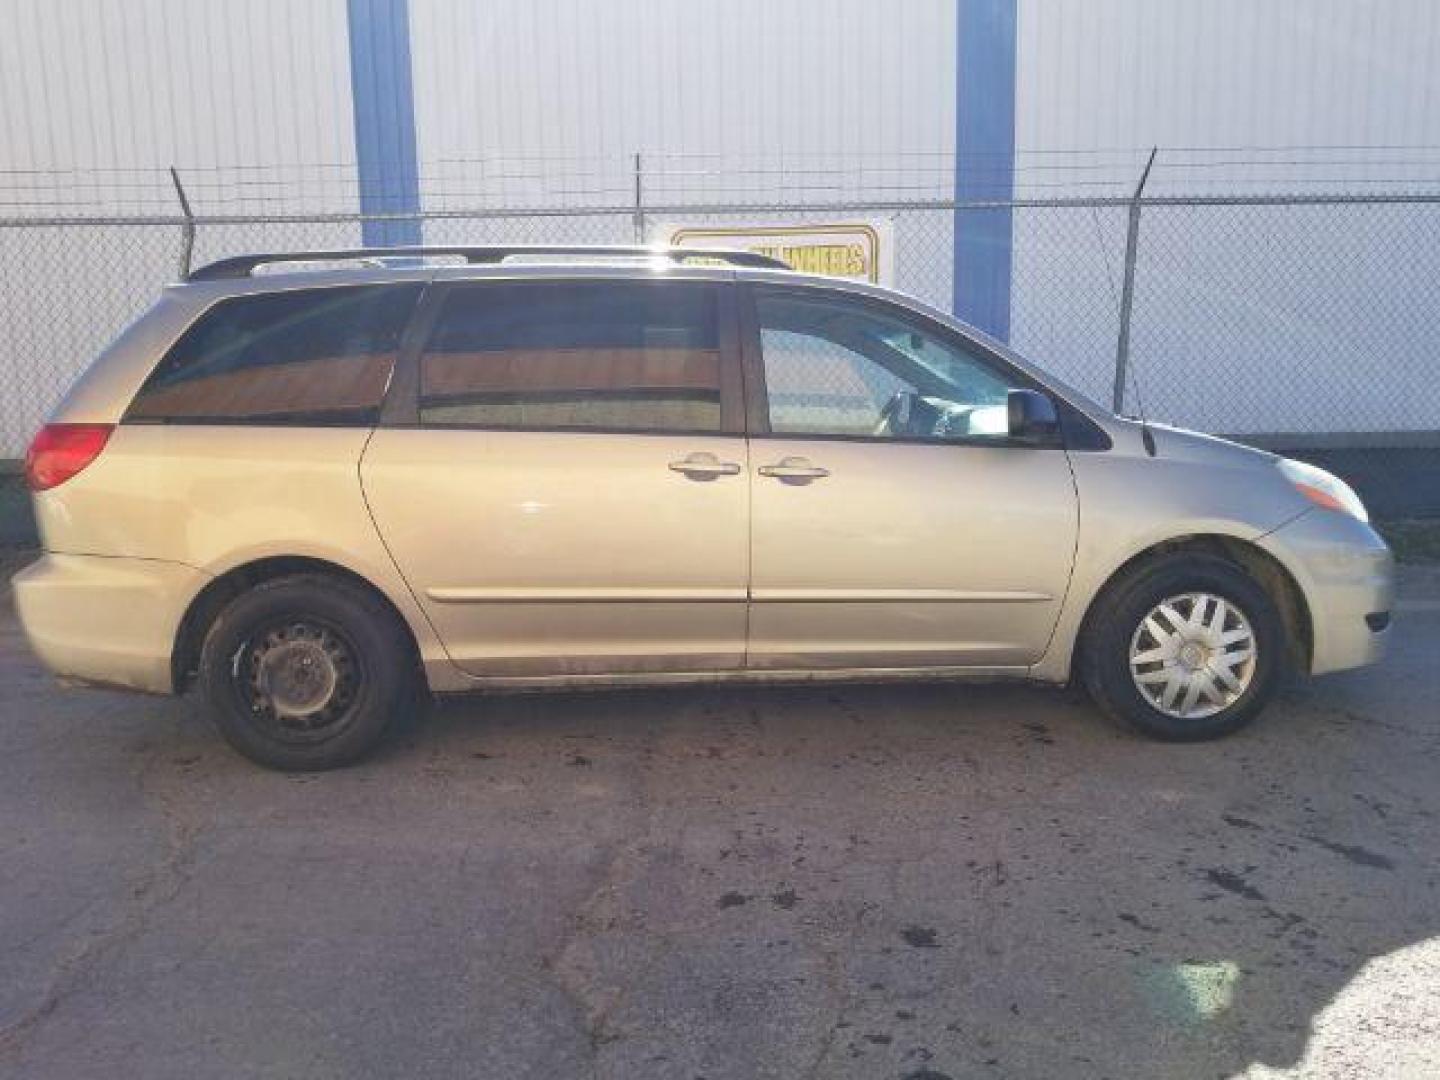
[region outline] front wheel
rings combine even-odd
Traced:
[[[1235,564],[1212,556],[1182,556],[1143,568],[1117,583],[1102,597],[1088,624],[1082,648],[1081,673],[1089,693],[1105,712],[1155,737],[1175,741],[1197,741],[1226,735],[1253,720],[1276,691],[1286,654],[1283,624],[1273,600],[1259,584]]]
[[[237,597],[220,614],[204,640],[200,665],[201,685],[222,736],[246,757],[267,767],[290,771],[329,769],[354,762],[375,747],[410,702],[414,676],[408,639],[393,612],[364,590],[338,578],[307,574],[266,581]]]

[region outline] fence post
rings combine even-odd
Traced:
[[[641,153],[637,152],[633,156],[633,239],[635,244],[640,245],[645,243],[645,223],[642,180],[643,178]]]
[[[1118,415],[1123,407],[1125,385],[1128,371],[1134,287],[1140,221],[1143,193],[1158,149],[1153,147],[1129,204],[1127,237],[1126,244],[1112,400],[1112,410]]]
[[[190,274],[196,230],[195,220],[187,196],[176,169],[172,164],[169,170],[185,221],[182,227],[182,241],[179,268],[181,279],[186,278]]]

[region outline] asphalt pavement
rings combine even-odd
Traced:
[[[1220,743],[1177,747],[1140,740],[1060,691],[942,686],[671,690],[474,699],[440,705],[372,761],[338,773],[288,776],[260,771],[226,749],[195,702],[59,689],[28,654],[6,600],[0,611],[0,1075],[17,1078],[168,1077],[804,1078],[1440,1076],[1440,580],[1409,576],[1391,657],[1380,668],[1298,684],[1254,728]]]

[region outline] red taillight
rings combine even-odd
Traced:
[[[25,472],[28,487],[35,492],[51,489],[74,477],[94,461],[104,448],[113,429],[111,424],[48,424],[38,432],[27,451]]]

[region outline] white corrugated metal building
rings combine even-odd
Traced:
[[[1440,131],[1440,6],[1428,0],[896,0],[487,0],[9,0],[0,57],[0,219],[176,214],[168,167],[177,166],[195,210],[205,215],[627,205],[639,154],[646,198],[656,203],[790,204],[1123,195],[1136,183],[1146,147],[1162,147],[1149,194],[1436,190]],[[1440,264],[1440,211],[1369,213],[1334,208],[1155,211],[1139,266],[1135,359],[1154,412],[1223,431],[1435,429],[1440,411],[1427,333],[1390,333],[1392,321],[1415,311]],[[1108,395],[1124,209],[1028,209],[1001,225],[940,210],[902,214],[894,235],[898,283],[1001,334],[1102,397]],[[4,457],[95,347],[173,271],[173,242],[110,227],[14,227],[0,234],[0,315],[13,330],[0,345]],[[354,242],[358,227],[220,224],[201,231],[197,257],[239,249]],[[371,225],[369,239],[551,239],[543,227],[456,220]],[[1357,413],[1352,350],[1376,339],[1391,343],[1371,362],[1410,377],[1415,389],[1384,409],[1372,401]],[[630,222],[610,216],[572,239],[628,239]],[[1255,389],[1217,403],[1210,385]],[[38,382],[33,368],[42,355],[59,373]],[[1200,367],[1206,386],[1169,376]]]

